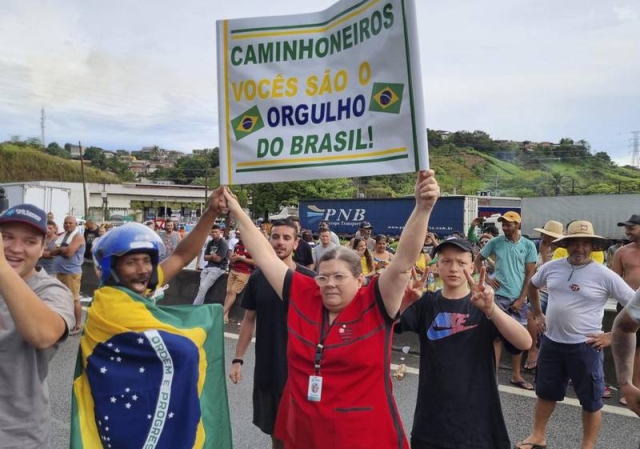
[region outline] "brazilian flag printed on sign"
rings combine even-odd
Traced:
[[[257,106],[255,106],[233,119],[231,123],[235,136],[237,142],[238,141],[254,132],[263,128],[264,124],[259,110]]]
[[[374,83],[371,97],[369,110],[375,112],[381,112],[397,114],[399,113],[401,107],[404,84],[388,83]]]
[[[71,449],[188,449],[230,449],[232,444],[224,365],[223,309],[220,305],[186,306],[159,306],[150,300],[122,287],[102,287],[95,292],[93,303],[89,309],[84,334],[81,339],[73,386],[71,436]]]

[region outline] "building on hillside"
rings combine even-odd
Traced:
[[[452,133],[450,131],[440,130],[435,130],[434,132],[438,134],[442,140],[446,140],[450,138]]]
[[[81,147],[77,145],[68,144],[70,145],[65,145],[65,148],[69,150],[70,153],[72,158],[80,158],[81,156]]]
[[[166,152],[166,158],[167,160],[175,162],[176,161],[180,158],[186,156],[186,154],[182,152],[174,150],[169,150],[171,151]]]
[[[204,148],[206,149],[193,149],[192,152],[193,155],[205,155],[213,153],[214,151],[218,151],[218,148],[212,148],[214,149],[208,148]]]
[[[129,169],[137,176],[141,176],[149,173],[149,169],[150,165],[149,161],[144,159],[140,160],[134,160],[129,163]]]
[[[136,158],[134,156],[130,155],[118,155],[118,160],[119,160],[128,164],[132,163],[131,162],[136,160]]]

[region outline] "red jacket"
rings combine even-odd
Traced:
[[[393,322],[386,312],[376,281],[360,289],[352,301],[338,316],[332,325],[328,327],[328,315],[323,306],[319,288],[313,279],[290,271],[285,282],[285,300],[288,300],[288,380],[283,393],[276,424],[275,435],[284,441],[287,449],[409,449],[392,391],[390,372],[390,357]],[[313,375],[317,346],[323,335],[323,325],[325,330],[320,373],[323,379],[321,402],[312,402],[307,399],[309,376]]]

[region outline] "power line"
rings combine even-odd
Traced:
[[[45,125],[46,119],[44,106],[42,106],[41,113],[41,121],[40,119],[41,125],[41,141],[43,148],[46,147],[45,138]]]

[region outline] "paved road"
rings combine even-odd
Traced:
[[[51,366],[50,381],[54,430],[53,449],[68,449],[69,433],[70,399],[71,381],[74,369],[79,337],[71,337],[61,348]],[[271,441],[251,424],[252,411],[251,394],[253,363],[253,351],[249,350],[245,359],[243,384],[235,385],[228,381],[229,400],[235,449],[268,449]],[[640,420],[625,409],[615,406],[607,406],[603,419],[603,424],[597,447],[607,449],[638,449],[640,441]],[[500,370],[501,398],[505,417],[510,435],[514,442],[528,434],[532,422],[534,399],[532,394],[507,386],[510,373],[506,370]],[[548,445],[549,449],[575,449],[579,447],[581,431],[579,406],[568,404],[559,404],[549,426]],[[412,424],[418,375],[412,374],[418,366],[417,357],[399,352],[394,355],[396,363],[405,363],[409,368],[410,373],[401,381],[394,381],[395,394],[405,427],[409,431]],[[234,332],[237,332],[237,325],[233,322],[226,328],[228,336],[225,340],[226,359],[230,361],[233,357],[235,346]],[[608,399],[607,404],[617,404],[617,398]]]

